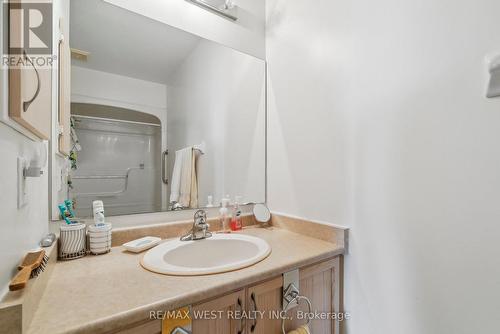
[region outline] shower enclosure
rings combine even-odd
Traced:
[[[74,137],[79,142],[74,147],[76,161],[71,172],[71,185],[69,189],[69,197],[75,202],[75,214],[80,217],[92,216],[92,201],[97,200],[103,200],[105,207],[105,214],[110,215],[121,215],[160,211],[162,210],[162,177],[161,173],[162,163],[161,144],[162,140],[161,123],[156,117],[139,112],[120,108],[74,103],[72,109]]]

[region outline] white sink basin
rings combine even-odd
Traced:
[[[211,238],[194,241],[181,241],[178,239],[166,242],[157,246],[146,253],[142,259],[141,264],[145,269],[158,273],[170,275],[185,276],[191,276],[213,274],[237,270],[243,268],[250,266],[266,258],[271,253],[271,248],[267,242],[259,238],[251,236],[239,234],[214,234]]]

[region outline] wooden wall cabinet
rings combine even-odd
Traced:
[[[36,68],[36,64],[30,67],[21,69],[17,68],[9,68],[9,117],[41,139],[46,140],[50,139],[51,127],[51,120],[52,82],[51,73],[52,69],[45,68],[41,69]]]
[[[31,132],[37,137],[44,140],[50,139],[51,129],[52,97],[52,65],[47,61],[40,67],[36,60],[31,57],[24,48],[18,48],[16,52],[18,57],[23,60],[23,66],[15,66],[9,67],[9,117]],[[25,0],[20,1],[9,2],[9,45],[24,45],[24,35],[25,25],[23,20],[20,15],[13,15],[15,6],[22,6]],[[9,53],[13,54],[14,50],[9,48]]]

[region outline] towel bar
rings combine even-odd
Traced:
[[[305,301],[307,303],[308,307],[308,313],[312,313],[312,305],[310,301],[307,297],[299,295],[298,291],[292,283],[291,286],[284,291],[288,291],[287,292],[285,296],[285,299],[289,300],[288,304],[284,307],[283,311],[285,314],[291,309],[295,306],[301,301]],[[285,318],[282,318],[282,323],[281,325],[283,334],[286,334],[285,327]],[[308,327],[311,323],[311,319],[312,318],[308,317],[306,325],[307,323]]]

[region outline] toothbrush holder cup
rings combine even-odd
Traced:
[[[85,256],[87,248],[86,245],[86,224],[82,223],[75,223],[71,224],[65,224],[60,226],[60,232],[58,252],[58,256],[60,260],[69,260],[79,258]]]

